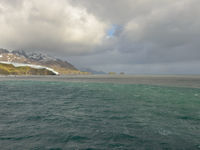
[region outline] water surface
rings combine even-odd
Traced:
[[[45,149],[49,150],[72,149],[134,149],[138,150],[173,149],[200,149],[200,88],[173,87],[149,85],[127,84],[104,83],[74,82],[48,81],[0,81],[0,147],[4,150],[11,149],[20,150],[24,149],[41,150]]]

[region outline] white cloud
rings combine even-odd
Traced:
[[[44,0],[40,1],[36,0],[26,0],[20,1],[21,5],[18,7],[14,7],[9,3],[6,2],[2,3],[0,2],[0,42],[1,46],[13,48],[36,49],[40,49],[52,51],[56,49],[68,53],[82,53],[87,52],[95,46],[100,44],[105,35],[105,32],[107,25],[92,14],[88,13],[86,9],[84,8],[72,6],[70,3],[64,0]],[[71,48],[74,44],[77,49]],[[76,46],[79,45],[79,47]]]
[[[84,67],[90,67],[109,70],[129,72],[151,72],[149,73],[158,72],[176,72],[176,70],[187,73],[197,72],[200,58],[199,41],[200,37],[200,33],[199,29],[200,25],[200,0],[116,0],[112,1],[106,0],[18,0],[0,0],[0,46],[6,48],[11,48],[16,49],[20,48],[33,50],[34,49],[43,50],[48,53],[53,53],[64,58],[69,55],[71,63]],[[108,38],[107,32],[114,24],[120,27],[116,32],[112,38]]]

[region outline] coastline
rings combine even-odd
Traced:
[[[196,88],[200,88],[200,75],[65,75],[53,76],[49,75],[45,76],[41,75],[33,75],[29,76],[17,75],[8,76],[0,75],[0,81],[17,81],[15,80],[23,81],[48,81],[69,82],[79,82],[100,83],[107,83],[128,84],[138,84],[153,85],[164,86],[181,87]]]

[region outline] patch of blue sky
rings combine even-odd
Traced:
[[[107,36],[105,37],[110,38],[111,38],[119,35],[123,29],[123,27],[124,26],[120,25],[113,24],[107,32]]]
[[[118,25],[112,25],[110,29],[107,31],[107,35],[108,37],[112,37],[116,35],[115,34],[119,27],[120,29],[120,26]]]

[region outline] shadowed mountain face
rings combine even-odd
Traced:
[[[38,53],[26,53],[26,52],[21,50],[19,51],[9,51],[5,49],[0,49],[0,61],[4,61],[8,62],[19,63],[29,64],[38,65],[54,69],[56,71],[60,73],[58,74],[87,74],[86,72],[82,72],[77,69],[71,64],[69,62],[65,61],[55,58],[49,56],[44,54]]]
[[[80,70],[85,72],[89,72],[93,74],[107,74],[107,73],[102,71],[98,71],[88,68],[79,68]]]

